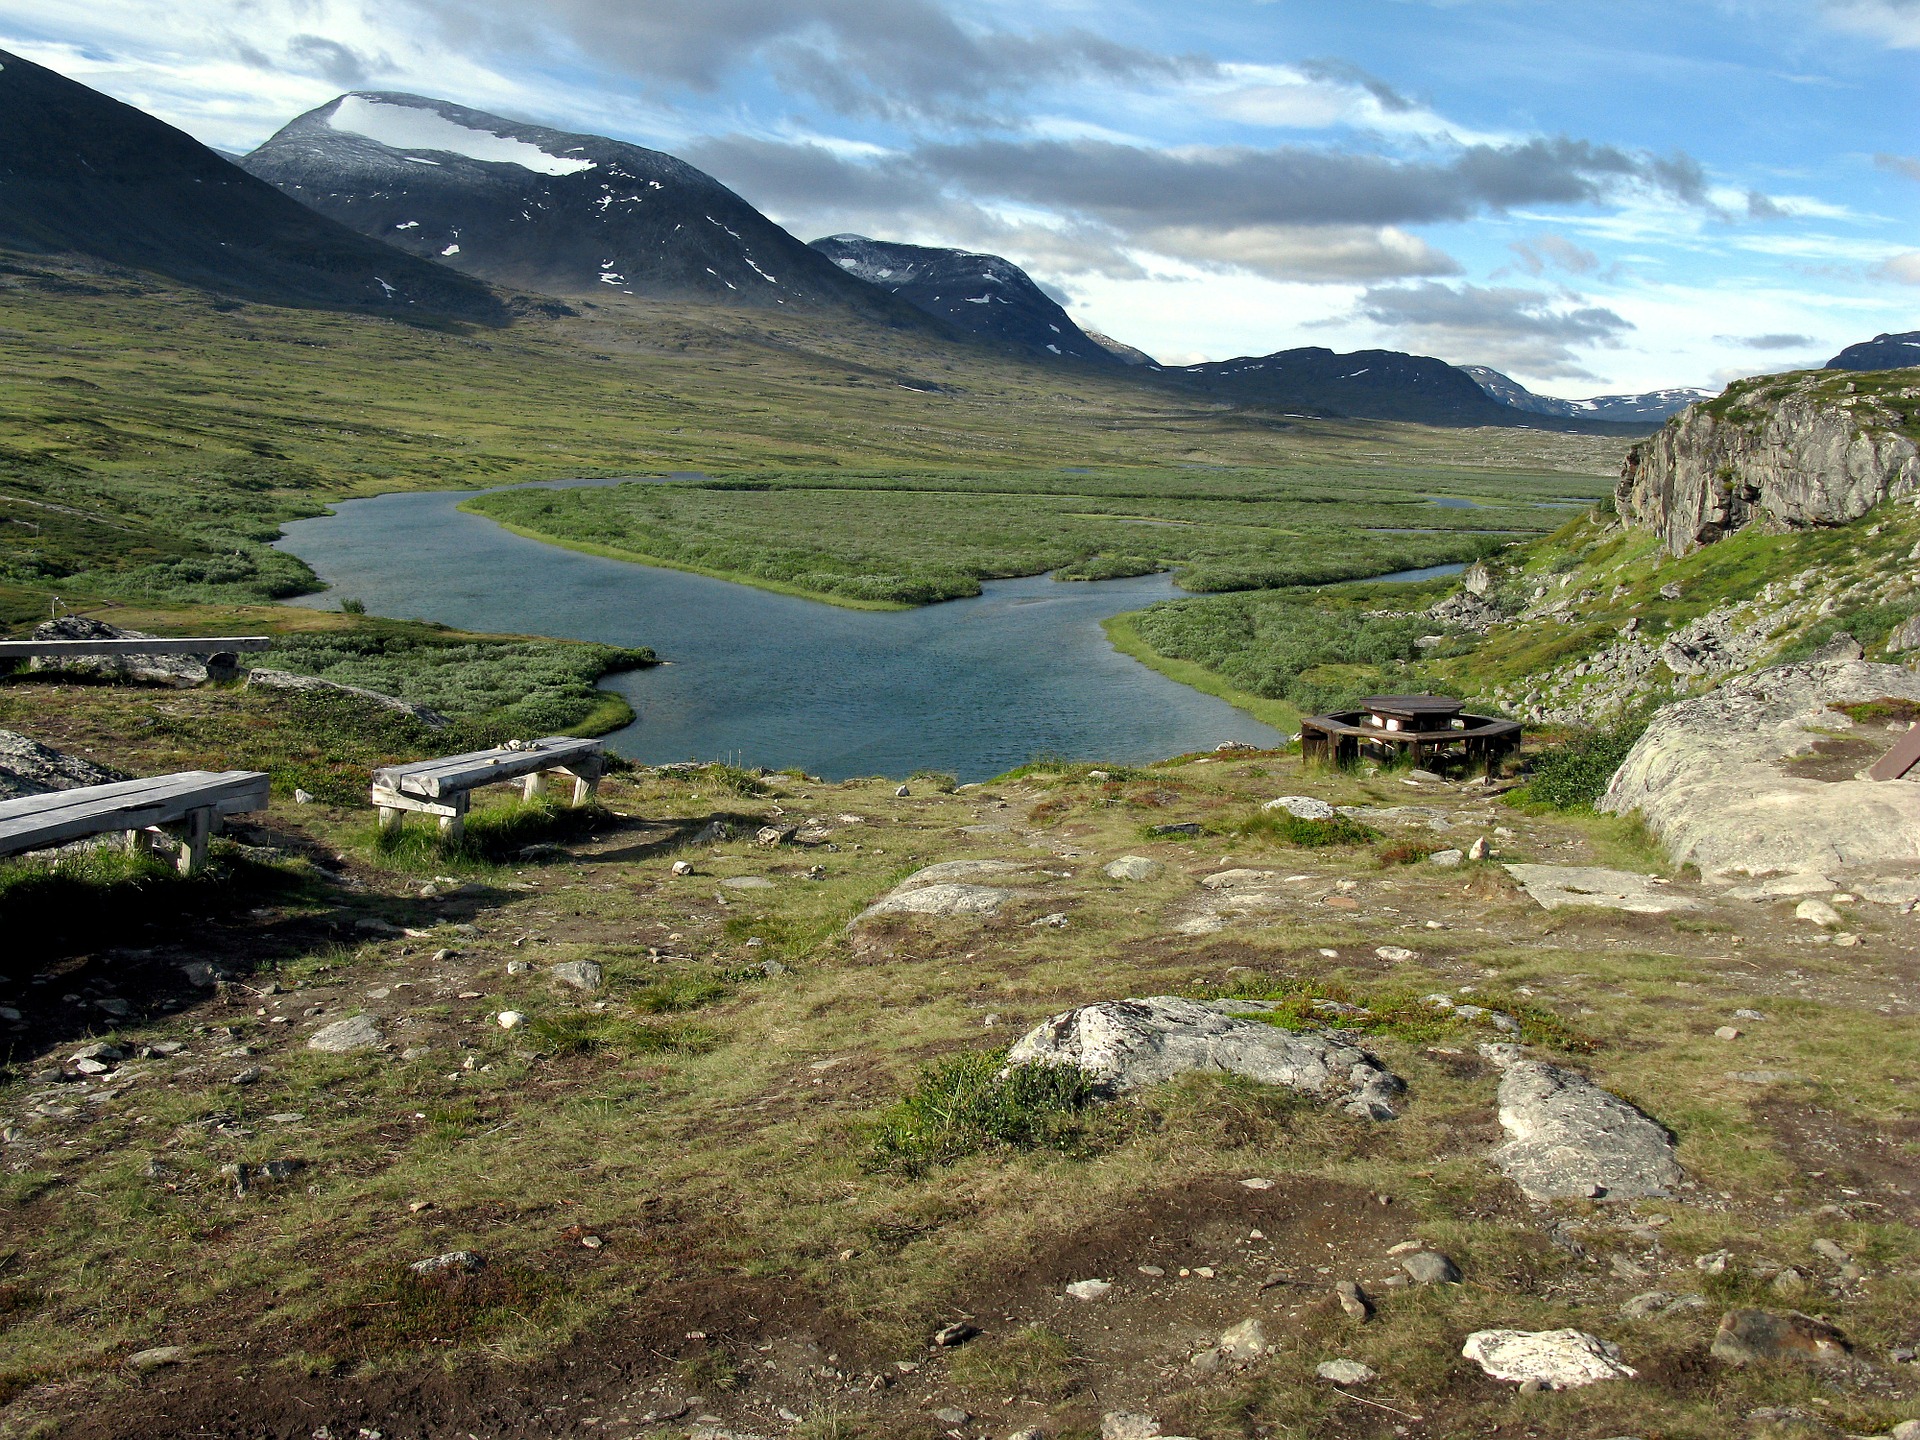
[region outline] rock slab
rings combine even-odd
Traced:
[[[379,1047],[383,1042],[383,1036],[373,1018],[365,1014],[331,1023],[317,1030],[308,1040],[308,1049],[333,1053],[347,1053]]]
[[[919,915],[937,917],[984,917],[994,915],[1020,892],[1010,888],[980,882],[1027,877],[1027,867],[1017,862],[997,860],[962,860],[936,864],[916,872],[854,918],[849,927],[873,918],[894,915]]]
[[[1518,1046],[1486,1045],[1481,1052],[1504,1070],[1497,1093],[1498,1119],[1512,1139],[1492,1153],[1490,1159],[1532,1199],[1651,1197],[1667,1194],[1686,1177],[1674,1156],[1674,1142],[1668,1131],[1639,1109],[1596,1085],[1577,1071],[1517,1056]]]
[[[54,749],[17,732],[0,729],[0,800],[31,796],[129,779],[125,774]]]
[[[1508,864],[1504,868],[1539,905],[1548,910],[1569,906],[1587,906],[1620,910],[1632,913],[1655,914],[1700,908],[1697,902],[1655,883],[1650,877],[1599,867],[1582,867],[1535,864]]]
[[[1622,1362],[1618,1346],[1590,1334],[1571,1328],[1538,1332],[1498,1329],[1473,1332],[1463,1346],[1462,1355],[1478,1364],[1491,1378],[1524,1384],[1531,1382],[1550,1389],[1574,1388],[1610,1379],[1633,1378],[1638,1373]]]
[[[1044,1063],[1076,1066],[1110,1092],[1132,1091],[1194,1072],[1225,1073],[1313,1094],[1340,1093],[1344,1110],[1361,1118],[1393,1119],[1393,1100],[1406,1087],[1373,1056],[1358,1047],[1321,1032],[1293,1032],[1227,1014],[1214,1006],[1176,996],[1098,1002],[1050,1017],[1021,1038],[1008,1052],[1009,1065]]]

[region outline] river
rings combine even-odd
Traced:
[[[530,633],[652,648],[669,664],[607,678],[634,707],[639,720],[608,738],[613,750],[647,764],[692,759],[803,769],[830,779],[931,769],[978,781],[1044,754],[1133,764],[1239,739],[1264,746],[1280,743],[1278,732],[1218,700],[1163,677],[1111,648],[1099,621],[1179,594],[1166,575],[1087,583],[1036,577],[987,583],[983,596],[905,611],[854,611],[687,573],[590,556],[520,537],[456,508],[475,491],[394,494],[340,503],[331,514],[289,524],[280,545],[312,566],[333,588],[295,603],[331,608],[351,596],[377,614],[429,620],[472,631]]]

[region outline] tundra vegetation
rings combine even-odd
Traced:
[[[616,770],[584,811],[494,796],[450,848],[419,824],[383,840],[364,801],[371,768],[565,718],[596,727],[591,677],[640,655],[265,604],[313,582],[269,542],[284,519],[382,489],[701,469],[710,480],[610,493],[608,525],[639,495],[669,494],[665,536],[721,569],[778,554],[796,505],[845,501],[858,544],[796,558],[831,575],[970,578],[1130,556],[1183,573],[1292,560],[1252,529],[1358,561],[1364,493],[1419,519],[1379,545],[1466,544],[1461,531],[1601,490],[1619,447],[1577,436],[1288,421],[777,318],[644,305],[548,317],[486,335],[204,301],[124,274],[20,262],[0,276],[0,617],[19,631],[62,600],[136,629],[277,630],[290,664],[445,709],[451,732],[349,697],[0,677],[0,726],[130,773],[252,766],[275,777],[270,810],[234,826],[192,881],[145,857],[101,850],[0,862],[7,963],[0,1098],[0,1427],[24,1437],[216,1433],[911,1437],[942,1429],[1089,1437],[1118,1409],[1193,1437],[1727,1433],[1728,1416],[1878,1435],[1920,1410],[1913,1356],[1920,1303],[1912,922],[1887,905],[1832,897],[1850,945],[1782,900],[1738,900],[1669,868],[1628,820],[1563,809],[1395,770],[1303,771],[1296,754],[1223,751],[1122,768],[1041,759],[986,785],[816,778],[715,765]],[[1413,622],[1441,587],[1194,596],[1114,628],[1117,639],[1252,703],[1285,708],[1391,680],[1569,707],[1602,678],[1573,672],[1632,616],[1665,634],[1785,573],[1828,588],[1776,638],[1812,645],[1819,625],[1892,626],[1906,600],[1886,557],[1917,539],[1906,511],[1828,534],[1738,537],[1664,566],[1599,514],[1499,563],[1490,601],[1513,623],[1481,635]],[[1009,1043],[1051,1014],[1127,995],[1213,999],[1286,1033],[1337,1026],[1408,1083],[1394,1121],[1357,1120],[1320,1097],[1205,1073],[1111,1096],[1071,1075],[1006,1072]],[[1496,1040],[1579,1069],[1671,1130],[1687,1180],[1667,1196],[1530,1203],[1496,1167]],[[1469,1333],[1574,1328],[1614,1343],[1637,1375],[1570,1392],[1516,1392],[1461,1357]],[[1651,872],[1698,908],[1663,916],[1536,905],[1502,866],[1527,861]],[[1708,1350],[1722,1312],[1749,1306],[1824,1313],[1852,1347],[1844,1364],[1729,1363]],[[981,858],[1012,863],[992,914],[859,916],[926,865]],[[1086,519],[1070,546],[988,533],[989,481],[1037,528]],[[1445,1252],[1462,1283],[1410,1283],[1409,1248]],[[308,1042],[360,1016],[376,1038],[344,1052]],[[1280,795],[1343,806],[1333,821],[1266,809]],[[945,522],[965,563],[931,564],[927,526]],[[1266,1340],[1223,1360],[1215,1341],[1252,1319]],[[1376,1372],[1352,1387],[1319,1377],[1336,1358]]]

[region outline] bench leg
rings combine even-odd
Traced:
[[[572,803],[576,808],[587,804],[597,792],[598,777],[575,775],[573,781]]]
[[[397,834],[402,826],[405,812],[397,807],[379,806],[378,811],[378,828],[383,835]]]
[[[439,817],[438,822],[441,841],[447,845],[457,845],[464,839],[464,828],[469,802],[469,795],[462,793],[447,799],[456,813]]]
[[[546,772],[535,772],[526,776],[523,781],[522,796],[524,802],[531,803],[539,799],[546,793]]]
[[[198,873],[205,863],[209,839],[213,831],[215,812],[211,807],[194,809],[187,812],[182,823],[181,844],[176,863],[180,874],[188,877]]]

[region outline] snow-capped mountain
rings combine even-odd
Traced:
[[[488,279],[561,295],[695,297],[766,306],[852,307],[876,319],[921,323],[911,310],[843,272],[705,173],[667,154],[598,136],[557,131],[410,94],[353,91],[297,118],[241,161],[246,169],[323,214],[409,252]]]
[[[1008,345],[1043,358],[1069,358],[1111,366],[1120,357],[1085,333],[1020,267],[997,255],[880,241],[857,235],[841,234],[814,240],[811,246],[850,275],[881,288],[966,333]]]
[[[1844,349],[1821,368],[1865,371],[1920,366],[1920,331],[1899,333],[1883,333],[1866,342],[1859,342]]]
[[[42,253],[78,254],[161,275],[200,288],[274,304],[362,307],[498,322],[505,309],[484,284],[375,242],[315,213],[164,122],[12,54],[0,54],[0,246]]]
[[[1661,421],[1702,400],[1711,399],[1716,392],[1688,386],[1634,394],[1613,394],[1573,400],[1538,395],[1503,373],[1486,366],[1469,365],[1456,367],[1472,378],[1485,393],[1501,403],[1532,414],[1629,423]]]

